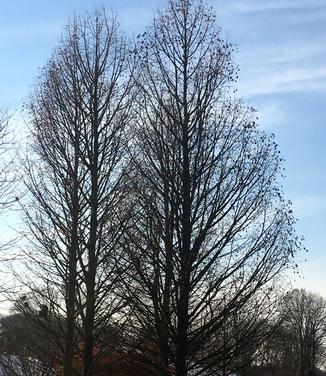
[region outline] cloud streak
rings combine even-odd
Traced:
[[[254,69],[252,73],[248,71],[246,77],[240,80],[239,85],[239,94],[249,97],[261,95],[292,92],[299,91],[326,91],[326,66],[319,66],[321,67],[297,68],[290,68],[277,72],[272,72],[264,71],[259,73]]]
[[[319,41],[308,41],[304,42],[301,40],[291,40],[293,41],[281,44],[280,43],[276,43],[265,45],[258,45],[253,48],[241,50],[239,56],[241,62],[241,66],[252,66],[254,61],[255,66],[265,66],[278,65],[278,67],[282,64],[296,64],[308,61],[309,62],[314,62],[318,58],[324,55],[326,56],[326,43]]]
[[[261,129],[272,131],[281,126],[287,121],[289,117],[287,113],[284,109],[282,103],[279,101],[274,100],[262,103],[258,106],[256,106],[258,113],[257,113],[259,120],[260,125],[261,123]]]
[[[321,195],[321,196],[318,195],[314,196],[305,196],[293,198],[293,208],[295,216],[302,220],[303,219],[310,218],[322,214],[326,214],[326,197]]]
[[[301,10],[326,8],[325,0],[309,0],[311,1],[303,0],[267,0],[263,1],[259,0],[249,0],[245,1],[241,0],[235,2],[231,5],[229,10],[247,13],[256,12],[274,11],[291,10]]]
[[[0,38],[22,38],[40,36],[47,36],[52,35],[59,34],[63,26],[61,22],[52,21],[52,22],[33,23],[27,24],[14,25],[6,26],[0,26]]]

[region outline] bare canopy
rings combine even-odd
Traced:
[[[230,88],[236,78],[237,71],[232,62],[232,45],[223,40],[212,11],[199,1],[185,0],[169,0],[165,11],[158,14],[136,44],[137,68],[133,77],[138,97],[134,105],[135,119],[133,144],[130,148],[131,167],[129,176],[135,204],[133,223],[127,234],[127,248],[133,264],[123,293],[129,295],[130,309],[134,316],[135,330],[140,338],[138,347],[160,375],[169,375],[172,369],[179,376],[198,374],[213,367],[221,368],[222,354],[212,344],[213,339],[229,318],[255,297],[256,307],[260,311],[276,276],[287,266],[297,246],[292,226],[294,221],[288,206],[281,197],[277,180],[280,174],[280,156],[272,136],[261,131],[256,124],[254,111],[229,97]],[[234,348],[247,344],[234,341]]]

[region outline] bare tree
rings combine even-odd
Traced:
[[[28,106],[33,139],[31,148],[35,159],[29,161],[27,186],[32,197],[31,204],[24,209],[34,245],[32,257],[38,266],[38,273],[43,284],[50,284],[61,297],[54,302],[50,293],[49,306],[55,305],[57,311],[66,317],[64,357],[64,376],[73,374],[72,359],[77,349],[76,340],[83,342],[83,375],[91,375],[95,347],[102,330],[120,309],[122,303],[114,294],[116,283],[122,276],[123,270],[119,261],[121,257],[119,242],[127,222],[127,213],[123,205],[124,189],[123,168],[124,160],[123,149],[126,125],[129,117],[129,104],[128,99],[130,88],[128,72],[128,53],[126,43],[119,35],[115,18],[107,17],[104,10],[82,18],[76,17],[68,27],[60,44],[42,73]],[[40,293],[44,287],[35,286],[34,292]]]
[[[134,315],[133,328],[140,339],[138,353],[142,352],[148,362],[153,363],[160,375],[178,375],[201,374],[221,361],[219,350],[210,346],[213,338],[223,327],[227,321],[253,299],[261,301],[257,307],[263,307],[277,275],[287,266],[297,247],[291,211],[280,195],[277,179],[280,174],[280,156],[272,136],[260,131],[256,124],[254,111],[245,107],[239,102],[228,98],[228,91],[237,74],[231,59],[232,46],[222,39],[213,13],[199,1],[185,0],[169,0],[165,12],[160,13],[139,39],[136,49],[138,67],[133,76],[138,95],[134,107],[136,118],[134,128],[134,144],[130,149],[131,160],[130,183],[135,204],[132,226],[125,243],[134,266],[126,280],[124,294],[129,296],[130,309]]]
[[[10,274],[10,262],[17,258],[17,253],[14,248],[14,244],[16,239],[15,234],[10,229],[8,225],[8,220],[16,208],[16,204],[21,196],[21,191],[18,184],[20,172],[16,162],[17,160],[17,154],[14,131],[11,126],[10,121],[12,117],[7,110],[0,109],[0,211],[2,223],[2,231],[0,237],[0,264],[1,280],[0,297],[1,301],[8,301],[4,294],[9,292],[13,289],[11,278],[9,282],[6,277]]]
[[[236,310],[230,314],[223,320],[223,324],[207,343],[202,347],[200,356],[204,357],[211,353],[215,353],[215,357],[214,368],[219,370],[222,376],[226,376],[233,372],[240,371],[242,375],[246,375],[252,368],[252,366],[261,363],[262,351],[263,346],[271,340],[274,336],[275,332],[278,327],[279,321],[275,307],[275,299],[271,299],[264,302],[262,299],[250,299],[240,310]],[[261,307],[262,301],[264,305]]]
[[[283,333],[288,333],[284,336],[287,340],[281,348],[284,359],[292,359],[294,369],[292,369],[293,374],[302,376],[307,375],[317,375],[317,368],[324,363],[326,352],[326,300],[316,294],[312,293],[302,290],[294,290],[288,293],[283,299],[281,312]]]
[[[1,374],[8,375],[37,375],[48,376],[53,375],[53,370],[57,354],[56,349],[56,343],[50,340],[48,331],[42,329],[38,320],[34,320],[33,316],[27,316],[21,313],[16,314],[14,313],[0,318],[1,325],[0,338],[0,348],[1,352],[0,359],[0,366]],[[40,318],[41,316],[41,310],[34,316]],[[49,324],[44,322],[45,326]],[[41,317],[45,320],[47,318]]]
[[[3,110],[0,110],[0,156],[1,160],[0,177],[0,208],[3,210],[7,209],[17,200],[18,196],[14,194],[15,190],[13,184],[16,180],[15,178],[17,174],[16,167],[14,164],[13,145],[13,135],[9,128],[9,123],[10,117],[7,111]]]

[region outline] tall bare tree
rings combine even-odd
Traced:
[[[281,347],[282,355],[285,359],[291,359],[294,367],[291,371],[295,374],[302,376],[307,374],[312,376],[317,374],[317,368],[324,363],[326,355],[326,300],[322,297],[310,292],[302,290],[294,290],[288,293],[283,299],[281,312],[283,333],[286,333],[287,342]]]
[[[122,277],[123,267],[118,267],[121,254],[119,245],[121,236],[127,223],[127,215],[123,205],[124,190],[123,169],[124,159],[123,150],[125,130],[129,115],[129,98],[128,53],[126,43],[119,35],[115,18],[106,16],[104,10],[81,18],[76,17],[67,28],[62,40],[42,73],[28,106],[33,137],[32,148],[36,160],[30,161],[28,187],[33,200],[25,212],[35,245],[33,257],[38,263],[41,279],[48,279],[62,298],[56,301],[65,303],[59,310],[66,317],[64,375],[72,375],[72,359],[76,348],[76,337],[83,344],[83,375],[91,375],[95,347],[103,329],[122,306],[114,293],[116,282]]]
[[[0,108],[0,211],[2,223],[2,230],[0,236],[0,263],[1,279],[0,298],[1,302],[8,300],[4,295],[13,289],[11,278],[10,281],[6,278],[9,274],[10,268],[9,266],[11,261],[17,258],[17,254],[14,247],[15,237],[8,227],[8,219],[16,208],[16,204],[21,196],[21,191],[18,184],[20,172],[17,163],[17,151],[15,143],[15,137],[14,130],[11,125],[11,116],[7,110]]]
[[[13,184],[16,180],[15,178],[17,175],[17,166],[14,165],[13,144],[13,135],[9,128],[9,124],[10,116],[6,110],[0,110],[0,156],[1,160],[0,177],[0,208],[3,210],[7,209],[17,200],[18,196]]]
[[[174,374],[181,376],[200,374],[221,362],[221,355],[218,348],[210,346],[213,337],[221,330],[228,320],[253,299],[260,302],[256,308],[263,307],[277,275],[287,266],[297,246],[297,240],[293,232],[293,219],[289,208],[282,198],[276,181],[280,173],[280,157],[273,137],[259,130],[253,110],[228,97],[228,93],[237,73],[231,60],[232,46],[223,40],[211,9],[205,8],[200,1],[186,0],[169,0],[165,11],[160,13],[139,39],[136,49],[138,68],[133,76],[138,95],[134,106],[136,117],[134,129],[134,144],[130,149],[132,163],[130,178],[135,205],[133,224],[128,232],[127,245],[133,266],[126,281],[124,293],[129,296],[130,308],[134,315],[134,328],[141,339],[138,350],[142,350],[146,359],[154,365],[160,375]]]

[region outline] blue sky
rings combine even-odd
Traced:
[[[297,232],[305,237],[305,245],[308,249],[307,262],[300,265],[303,277],[296,282],[296,286],[305,287],[326,296],[326,201],[326,53],[326,0],[206,0],[216,10],[218,22],[225,37],[237,45],[238,51],[233,58],[240,68],[238,92],[245,102],[257,109],[262,127],[275,133],[277,142],[285,161],[286,177],[283,184],[286,197],[292,201],[295,215],[298,219]],[[62,29],[74,12],[81,13],[103,5],[118,15],[123,30],[130,36],[141,32],[155,10],[164,4],[164,0],[58,0],[54,1],[34,0],[0,0],[0,105],[19,112],[21,106],[38,74],[38,69],[44,65],[59,40]]]

